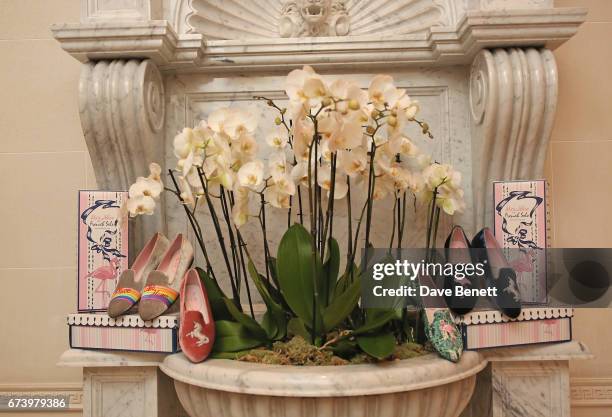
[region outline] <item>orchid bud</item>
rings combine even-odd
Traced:
[[[375,133],[376,129],[372,126],[367,126],[366,131],[369,135],[373,135]]]
[[[282,121],[280,117],[276,117],[275,120],[275,124],[277,125],[281,125],[282,123]]]
[[[352,110],[358,110],[360,107],[360,105],[358,101],[354,99],[351,99],[348,104],[348,107]]]
[[[389,126],[393,127],[397,126],[397,118],[393,116],[389,116],[387,122]]]

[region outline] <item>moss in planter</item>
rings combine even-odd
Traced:
[[[426,348],[419,344],[409,342],[404,344],[396,346],[394,352],[391,357],[390,357],[384,361],[393,360],[400,360],[409,359],[424,355],[430,352]],[[351,364],[364,364],[382,362],[364,353],[359,353],[349,360]]]
[[[347,361],[334,355],[328,351],[318,349],[307,342],[301,336],[296,336],[287,342],[274,342],[272,349],[254,349],[237,359],[241,361],[280,365],[289,365],[306,366],[343,365],[348,363]]]
[[[353,364],[375,363],[379,361],[363,353],[358,353],[349,360],[341,358],[326,350],[321,350],[307,342],[301,336],[296,336],[288,342],[278,342],[274,343],[272,349],[261,348],[252,350],[236,359],[241,361],[275,365],[318,366],[331,366]],[[398,360],[414,358],[429,353],[422,345],[411,343],[406,343],[397,346],[390,360]]]

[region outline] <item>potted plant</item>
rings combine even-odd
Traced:
[[[180,200],[206,263],[198,270],[212,307],[217,332],[212,358],[198,365],[189,363],[181,354],[168,357],[161,369],[175,379],[180,399],[191,416],[245,415],[340,415],[359,402],[364,410],[349,415],[384,415],[382,400],[410,399],[410,404],[389,406],[390,415],[458,415],[471,395],[475,374],[483,366],[477,354],[467,355],[458,365],[442,360],[423,347],[424,337],[418,308],[365,309],[360,305],[361,277],[368,262],[375,205],[383,199],[393,200],[392,217],[388,248],[402,248],[407,212],[414,204],[412,198],[426,207],[427,227],[426,248],[434,247],[441,212],[451,215],[464,207],[460,175],[450,166],[433,161],[404,133],[407,124],[416,124],[428,140],[433,138],[427,123],[418,118],[419,104],[395,86],[390,75],[375,76],[366,92],[347,79],[329,83],[309,66],[290,72],[285,83],[289,102],[286,108],[265,97],[256,97],[274,111],[275,128],[267,138],[267,163],[257,157],[259,144],[254,136],[257,122],[253,114],[238,108],[221,108],[210,114],[207,121],[178,133],[173,144],[178,166],[168,171],[171,187],[163,188]],[[158,167],[153,164],[149,178],[140,178],[130,189],[126,210],[132,215],[151,214],[162,190]],[[287,228],[275,252],[268,241],[269,206],[287,211]],[[200,210],[207,210],[219,243],[222,265],[213,265],[199,219]],[[253,253],[240,230],[250,219],[259,223],[263,253]],[[335,240],[334,212],[341,199],[347,203],[346,243]],[[419,401],[433,401],[445,397],[452,412],[418,410]],[[267,309],[261,318],[255,316],[251,285],[257,289]],[[230,289],[226,295],[220,284],[221,270],[229,277]],[[247,308],[242,305],[241,282],[246,282]],[[225,410],[213,408],[214,400],[227,402]],[[263,268],[258,272],[252,259],[263,258]],[[361,202],[357,214],[350,211],[359,195]],[[357,265],[361,241],[366,254]],[[347,401],[358,396],[362,402]],[[196,406],[199,400],[209,405]],[[351,365],[337,367],[316,365]]]

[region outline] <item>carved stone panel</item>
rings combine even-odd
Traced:
[[[261,157],[265,159],[267,155],[266,136],[274,127],[275,114],[262,102],[253,100],[253,95],[261,95],[275,99],[281,106],[284,101],[284,76],[221,77],[217,78],[199,75],[179,75],[171,77],[166,85],[167,91],[166,165],[170,167],[176,164],[172,149],[172,139],[183,126],[193,126],[217,108],[227,106],[246,108],[258,116],[259,126],[256,136]],[[469,109],[467,103],[466,68],[455,68],[451,71],[438,69],[406,71],[393,74],[399,87],[406,88],[411,97],[420,101],[422,105],[421,117],[427,120],[435,136],[434,140],[427,139],[414,125],[408,132],[421,149],[433,154],[436,160],[452,163],[462,172],[466,190],[466,200],[471,207],[471,157],[469,135]],[[376,213],[372,227],[374,244],[384,248],[388,244],[392,228],[385,213],[391,213],[393,201],[389,198],[375,204]],[[420,247],[424,245],[425,216],[423,207],[418,206],[416,213],[412,209],[408,211],[409,226],[405,231],[404,245]],[[271,247],[275,249],[288,223],[287,211],[269,207],[268,239]],[[243,227],[243,234],[259,268],[263,269],[262,258],[262,236],[258,222],[254,220]],[[214,265],[223,272],[223,262],[216,234],[205,210],[201,215],[202,226],[207,232],[204,237]],[[339,199],[335,208],[334,235],[340,244],[342,253],[346,253],[348,223],[346,202]],[[169,196],[167,200],[167,220],[170,233],[190,230],[182,208]],[[451,222],[459,222],[471,230],[471,216],[458,217],[451,219],[445,216],[439,232],[439,243],[445,238]],[[358,188],[354,188],[352,195],[353,228],[364,200]],[[328,76],[331,81],[337,77],[350,77],[366,88],[373,74],[337,74]],[[290,222],[298,221],[296,206]],[[304,208],[304,220],[308,218],[307,209]],[[203,260],[195,259],[198,265],[204,264]],[[413,227],[412,219],[418,219]]]
[[[350,20],[347,12],[346,1],[342,0],[289,0],[284,2],[278,22],[278,29],[281,37],[327,36],[343,36],[349,33]]]
[[[184,6],[177,6],[175,12],[184,14],[184,18],[178,17],[176,25],[181,28],[186,27],[181,22],[185,20],[188,33],[200,33],[207,39],[234,39],[294,37],[343,36],[347,35],[362,36],[391,36],[429,32],[432,27],[451,26],[456,23],[458,5],[452,0],[423,0],[401,1],[372,0],[228,0],[221,2],[217,0],[190,0],[191,11],[186,11]]]
[[[547,362],[499,363],[493,364],[492,383],[492,417],[570,417],[570,407],[569,366],[567,361],[551,361]]]

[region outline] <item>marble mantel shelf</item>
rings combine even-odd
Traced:
[[[374,67],[391,63],[410,66],[470,64],[481,49],[510,46],[544,46],[553,49],[573,36],[585,19],[587,10],[583,8],[556,8],[529,10],[469,10],[455,27],[432,27],[427,33],[403,35],[393,37],[363,36],[305,38],[259,38],[244,40],[206,40],[202,34],[177,34],[167,20],[151,20],[147,22],[58,24],[52,26],[52,32],[64,50],[80,61],[122,58],[151,58],[161,70],[175,70],[181,72],[205,72],[257,70],[285,70],[305,64],[315,65],[319,68],[331,67],[335,69],[353,67],[357,64]]]
[[[572,341],[568,342],[504,348],[486,349],[478,352],[487,362],[511,362],[534,361],[561,361],[593,359],[593,355],[585,344],[579,341]],[[167,355],[163,354],[114,351],[108,351],[77,349],[69,349],[62,354],[57,365],[64,367],[101,367],[124,366],[157,366],[161,364]]]
[[[482,350],[481,353],[488,362],[513,362],[549,360],[557,361],[584,360],[593,359],[594,355],[590,351],[586,345],[579,341],[574,340],[566,343],[531,345],[506,348],[498,348],[486,350]]]
[[[57,365],[63,367],[108,367],[131,366],[158,366],[164,359],[166,355],[157,353],[144,353],[116,351],[87,350],[83,349],[69,349],[62,354]]]

